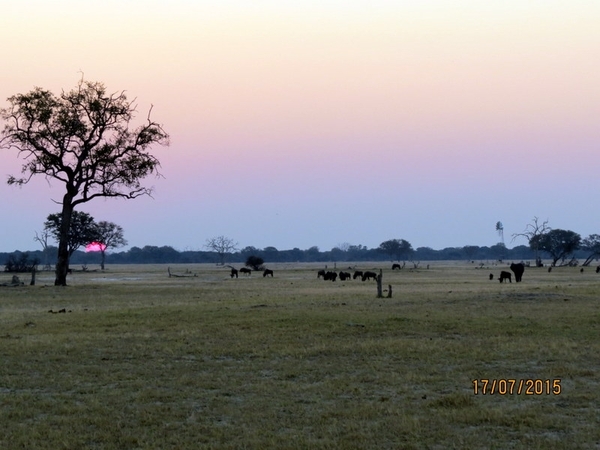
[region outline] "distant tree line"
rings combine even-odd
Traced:
[[[170,246],[155,246],[133,247],[126,251],[106,253],[106,248],[126,245],[122,228],[116,224],[105,222],[96,223],[89,214],[74,212],[69,240],[70,263],[75,266],[79,264],[86,268],[88,264],[100,264],[103,271],[106,258],[113,264],[176,264],[209,263],[221,265],[237,263],[243,265],[259,267],[264,263],[293,262],[320,262],[324,264],[344,264],[350,262],[386,261],[411,262],[415,268],[423,261],[450,260],[464,260],[479,264],[487,264],[499,261],[529,261],[533,265],[542,266],[541,253],[550,259],[550,265],[589,265],[600,258],[600,235],[594,234],[582,239],[580,235],[570,230],[551,229],[546,222],[540,223],[536,216],[523,232],[512,236],[528,238],[529,244],[508,249],[503,241],[489,247],[485,246],[467,245],[460,247],[448,247],[438,251],[425,246],[414,249],[406,239],[392,239],[382,242],[379,247],[370,249],[362,245],[340,244],[328,251],[322,251],[316,246],[304,249],[279,250],[271,245],[262,249],[250,246],[238,250],[236,242],[224,235],[206,240],[205,251],[195,250],[178,251]],[[56,258],[59,249],[48,244],[48,237],[53,234],[57,242],[60,225],[60,214],[49,215],[41,236],[36,233],[35,240],[42,244],[43,251],[0,253],[0,261],[5,261],[5,271],[29,271],[42,261],[46,262],[44,269],[50,269],[47,262]],[[82,252],[77,249],[90,241],[104,242],[100,252]],[[496,227],[503,230],[500,221]]]
[[[250,256],[261,257],[266,263],[289,262],[320,262],[327,264],[352,262],[385,261],[403,260],[403,258],[396,258],[378,248],[370,248],[360,245],[351,245],[346,249],[334,248],[328,251],[320,251],[318,247],[314,246],[304,250],[297,248],[286,250],[279,250],[274,247],[259,249],[255,247],[246,247],[238,251],[226,255],[226,262],[244,264]],[[490,247],[478,246],[448,247],[438,251],[428,247],[419,247],[406,256],[407,261],[464,260],[468,261],[490,263],[500,259],[508,261],[535,261],[535,253],[528,246],[522,245],[510,249],[498,244]],[[133,247],[126,251],[106,253],[106,262],[112,264],[178,264],[205,263],[222,264],[222,254],[214,251],[178,251],[170,246],[144,246],[143,248]],[[22,266],[28,267],[29,261],[43,261],[50,254],[53,261],[56,256],[57,247],[50,246],[44,250],[22,252],[0,253],[0,262],[19,261]],[[71,256],[70,264],[76,271],[78,265],[102,264],[102,255],[98,252],[85,252],[77,250]],[[574,257],[584,260],[590,255],[584,250],[579,250],[574,253]]]

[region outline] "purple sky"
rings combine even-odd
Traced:
[[[371,1],[277,2],[193,2],[174,0],[166,8],[162,2],[77,2],[66,1],[13,3],[0,33],[4,45],[0,89],[0,101],[38,86],[58,92],[74,88],[83,71],[87,80],[104,82],[111,91],[125,90],[138,101],[141,120],[153,104],[153,116],[171,134],[171,147],[155,149],[165,178],[146,180],[156,188],[154,199],[93,201],[80,209],[99,219],[123,225],[130,246],[170,245],[179,250],[202,249],[207,238],[223,234],[237,241],[240,246],[329,249],[343,243],[376,247],[386,239],[404,238],[416,248],[495,244],[500,240],[494,225],[501,220],[508,247],[527,243],[522,239],[510,242],[536,216],[554,228],[572,229],[584,237],[600,231],[600,210],[595,207],[595,184],[599,165],[600,119],[600,3],[595,1],[497,2],[456,1],[398,2]],[[39,249],[32,237],[42,229],[46,215],[59,211],[60,185],[40,178],[20,189],[1,183],[0,251]],[[1,151],[0,176],[19,173],[21,162],[14,151]]]

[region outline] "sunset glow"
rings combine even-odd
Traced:
[[[100,252],[105,250],[106,249],[106,245],[102,243],[98,242],[93,242],[87,245],[86,244],[85,251],[88,252]]]

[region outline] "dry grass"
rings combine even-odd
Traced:
[[[74,273],[67,288],[55,288],[50,274],[40,274],[37,287],[0,288],[0,448],[52,449],[323,448],[440,448],[600,448],[599,310],[600,276],[589,270],[581,274],[578,269],[527,269],[522,283],[503,284],[486,279],[489,272],[499,273],[500,267],[477,271],[471,264],[431,263],[431,269],[384,271],[384,283],[394,285],[394,299],[375,299],[375,283],[354,281],[331,283],[316,279],[316,266],[274,265],[275,278],[229,278],[227,269],[204,266],[173,267],[174,272],[197,271],[198,277],[168,279],[165,266],[115,266],[104,272]],[[561,395],[474,395],[472,379],[561,379]]]

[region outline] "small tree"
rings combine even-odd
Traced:
[[[600,257],[600,235],[596,234],[591,234],[586,238],[582,240],[581,244],[581,248],[591,253],[587,258],[583,264],[583,266],[587,266],[596,258]]]
[[[102,83],[84,81],[82,77],[75,89],[56,95],[39,87],[26,94],[18,94],[8,98],[9,107],[0,110],[0,118],[4,120],[5,125],[0,135],[0,149],[15,148],[25,161],[22,167],[22,177],[9,176],[8,185],[24,185],[37,174],[64,184],[64,194],[62,198],[61,225],[59,232],[55,285],[66,285],[69,257],[69,235],[73,213],[77,206],[98,197],[117,197],[131,199],[151,193],[151,189],[141,186],[140,180],[152,174],[158,174],[159,161],[147,151],[153,144],[168,145],[168,136],[160,125],[150,120],[150,112],[146,123],[134,129],[129,128],[135,115],[136,105],[128,100],[124,92],[109,94]]]
[[[51,247],[48,242],[51,235],[50,231],[48,229],[44,229],[41,233],[35,232],[34,242],[35,241],[39,242],[42,246],[42,253],[44,257],[44,270],[50,270],[51,267],[50,262],[50,258],[51,250],[57,247]]]
[[[97,225],[91,215],[85,212],[73,211],[67,236],[67,247],[69,259],[77,249],[90,243],[98,240]],[[45,225],[45,231],[49,232],[54,237],[57,242],[61,239],[63,215],[58,213],[48,215]]]
[[[100,221],[96,226],[96,235],[100,244],[99,249],[101,253],[101,270],[105,270],[105,258],[106,250],[112,248],[116,248],[127,245],[127,241],[124,237],[124,231],[122,227],[114,223],[105,221]]]
[[[220,264],[224,266],[226,255],[229,253],[236,251],[238,243],[231,239],[222,235],[208,239],[207,240],[205,246],[209,251],[213,251],[217,253],[219,257]]]
[[[535,242],[534,243],[540,250],[549,253],[553,259],[552,266],[555,266],[558,261],[564,262],[565,259],[580,247],[581,239],[579,234],[569,230],[555,229],[534,238]]]

